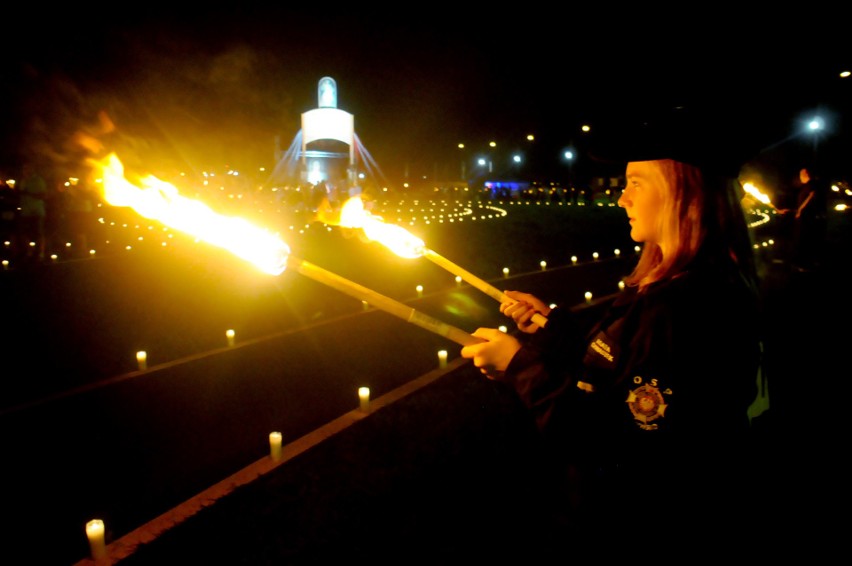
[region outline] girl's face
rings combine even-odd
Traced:
[[[661,245],[662,219],[664,206],[664,197],[667,187],[658,162],[654,161],[629,162],[626,169],[626,185],[618,201],[618,205],[625,209],[631,228],[630,236],[634,241]]]

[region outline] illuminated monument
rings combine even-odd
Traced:
[[[360,184],[359,178],[364,172],[374,179],[373,168],[382,174],[360,141],[354,129],[354,116],[350,113],[337,108],[337,83],[332,77],[322,77],[318,83],[318,107],[301,114],[301,128],[286,153],[276,149],[276,166],[272,175],[273,181],[301,184],[316,184],[320,182],[349,187]],[[366,170],[359,172],[359,166]]]

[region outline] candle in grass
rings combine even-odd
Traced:
[[[447,358],[448,354],[447,350],[438,350],[439,367],[444,369],[447,365]]]
[[[369,410],[370,396],[370,391],[369,387],[360,387],[358,390],[359,399],[360,403],[360,410],[366,412]]]
[[[136,353],[136,357],[138,364],[139,370],[147,370],[147,351],[139,351]]]
[[[280,459],[282,454],[282,433],[276,431],[269,434],[270,456],[272,459],[276,461]]]
[[[226,335],[228,343],[228,346],[233,347],[235,344],[235,332],[233,329],[229,329],[227,330],[226,331]]]
[[[105,541],[105,529],[103,521],[99,519],[93,519],[86,523],[86,532],[89,543],[92,560],[98,561],[104,559],[107,555]]]

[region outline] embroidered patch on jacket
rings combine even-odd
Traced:
[[[597,368],[601,368],[607,370],[611,370],[616,367],[618,361],[619,349],[618,344],[609,336],[604,331],[600,331],[589,344],[587,350],[584,360],[584,364]]]
[[[630,410],[636,420],[638,425],[643,429],[650,430],[658,428],[658,424],[652,424],[658,419],[663,417],[667,407],[663,395],[658,388],[648,384],[645,384],[631,391],[628,396],[627,401]]]

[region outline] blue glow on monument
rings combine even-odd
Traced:
[[[324,76],[317,83],[317,108],[301,113],[301,128],[287,150],[283,154],[276,149],[276,166],[271,176],[272,181],[289,182],[295,180],[299,184],[308,183],[312,185],[324,183],[347,189],[359,186],[364,178],[358,174],[358,163],[367,170],[368,174],[384,176],[354,131],[354,115],[338,108],[338,93],[336,81],[332,77]]]

